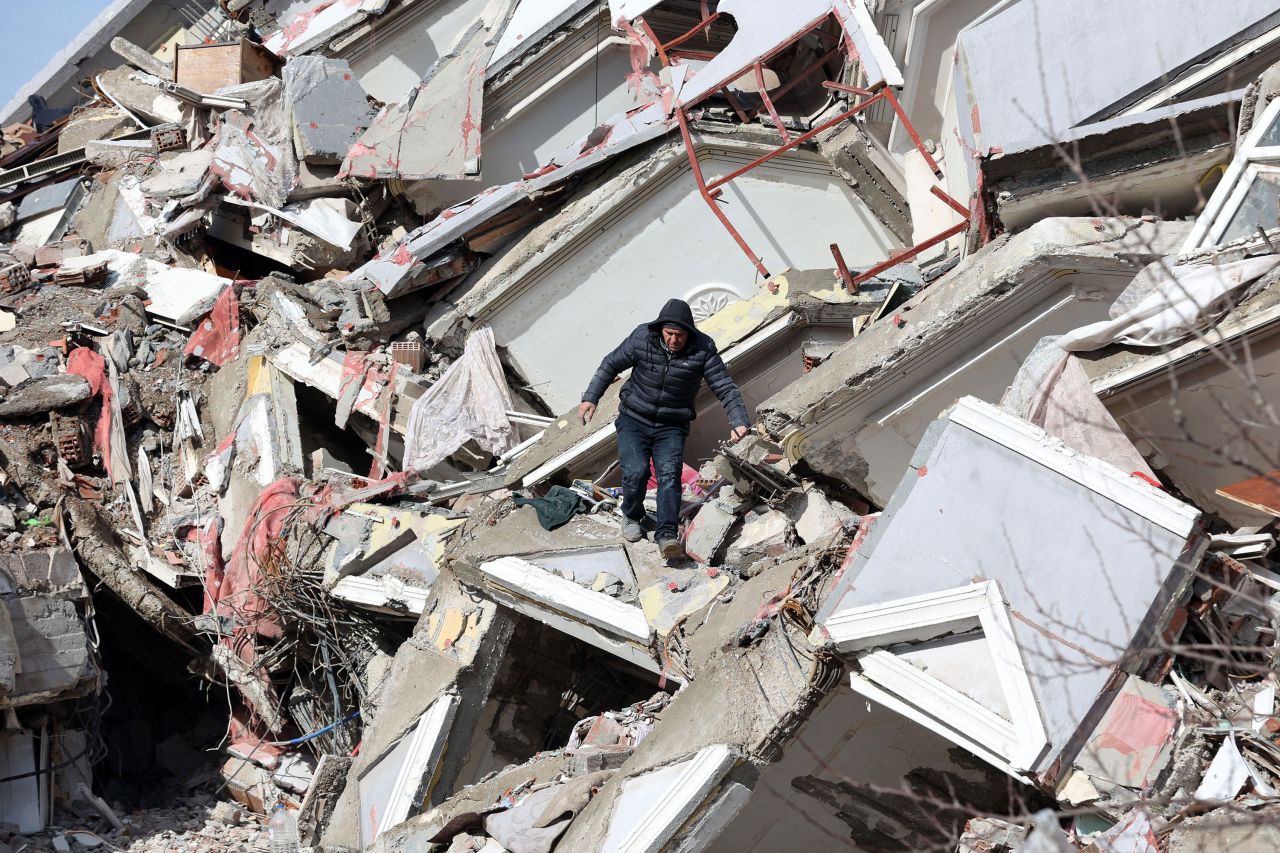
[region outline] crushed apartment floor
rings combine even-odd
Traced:
[[[278,805],[297,823],[300,847],[326,851],[531,853],[821,850],[1134,853],[1274,850],[1280,843],[1280,565],[1280,255],[1275,140],[1280,134],[1280,8],[1203,9],[1203,32],[1096,24],[1107,3],[1045,13],[1064,38],[1039,41],[1030,2],[972,4],[972,16],[910,1],[224,0],[176,5],[116,2],[62,55],[84,80],[45,72],[21,91],[0,148],[0,847],[25,851],[266,852]],[[682,475],[681,560],[622,538],[616,433],[622,381],[609,386],[590,424],[577,420],[579,397],[599,360],[670,298],[686,299],[742,389],[755,425],[736,443],[713,396],[699,396]],[[1042,64],[1078,67],[1072,89],[1035,79],[1008,44],[1034,44]],[[1041,85],[1046,117],[1010,105],[1007,90]],[[1107,53],[1132,51],[1132,67],[1096,73]]]

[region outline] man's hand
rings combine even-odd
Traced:
[[[590,422],[596,410],[596,405],[589,402],[582,402],[579,409],[579,418],[584,426]]]
[[[746,426],[739,426],[732,429],[729,438],[730,443],[736,443],[749,434],[750,429]]]

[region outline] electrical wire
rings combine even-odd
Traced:
[[[293,746],[302,744],[327,733],[352,721],[360,716],[359,710],[353,712],[344,718],[336,721],[318,730],[302,736],[288,740],[267,742],[269,746]]]

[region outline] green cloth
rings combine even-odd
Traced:
[[[583,510],[581,495],[571,489],[556,484],[550,488],[545,496],[536,498],[515,497],[513,501],[516,506],[530,505],[534,507],[540,524],[546,530],[553,530],[566,523],[578,512]]]

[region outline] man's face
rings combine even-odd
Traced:
[[[689,337],[689,333],[685,330],[679,327],[673,326],[664,326],[662,330],[663,341],[670,352],[678,352],[684,348],[688,341]]]

